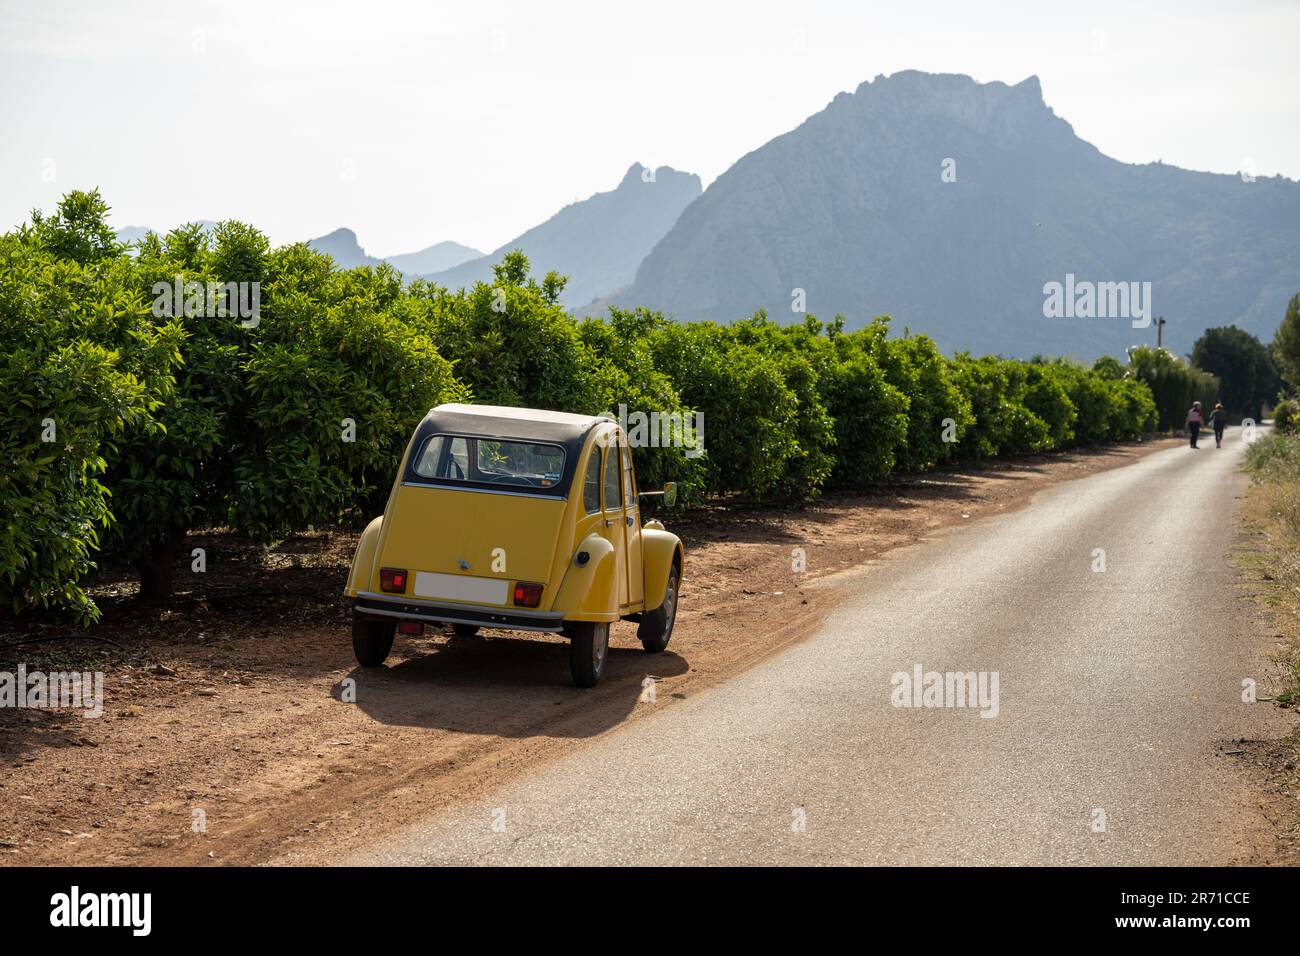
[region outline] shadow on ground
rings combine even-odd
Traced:
[[[688,663],[671,649],[659,654],[646,654],[636,642],[631,625],[615,627],[604,677],[595,689],[573,687],[569,671],[569,645],[566,640],[517,636],[480,636],[437,643],[418,641],[394,651],[408,656],[379,668],[354,668],[345,680],[355,680],[356,705],[380,723],[507,737],[592,737],[618,724],[636,707],[646,689],[646,678],[674,676],[688,671]],[[338,699],[345,689],[342,681],[330,693]]]

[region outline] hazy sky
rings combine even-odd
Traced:
[[[450,238],[488,250],[592,191],[611,189],[634,160],[697,172],[707,185],[738,158],[866,80],[910,68],[1013,83],[1037,73],[1048,104],[1084,138],[1118,159],[1232,173],[1250,162],[1258,174],[1300,178],[1300,0],[1147,3],[947,2],[644,2],[277,2],[169,3],[146,0],[0,0],[0,230],[24,220],[32,207],[50,208],[64,190],[98,185],[113,208],[113,224],[168,227],[189,219],[243,218],[285,243],[350,225],[372,254],[389,255]]]

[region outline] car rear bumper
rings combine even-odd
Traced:
[[[511,608],[498,609],[475,605],[467,605],[429,601],[406,597],[360,592],[354,600],[354,607],[357,612],[369,616],[438,623],[466,624],[487,627],[544,632],[560,632],[563,626],[563,615],[557,612],[542,612]]]

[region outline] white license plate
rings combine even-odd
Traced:
[[[451,601],[502,605],[506,604],[510,585],[506,580],[428,572],[416,571],[413,592],[415,596]]]

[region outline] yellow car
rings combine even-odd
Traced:
[[[383,515],[369,523],[358,544],[345,592],[353,601],[353,647],[361,666],[380,666],[387,657],[399,623],[403,633],[420,633],[424,623],[450,624],[459,636],[473,636],[481,627],[561,633],[569,638],[572,678],[579,687],[594,687],[604,670],[611,624],[619,620],[639,622],[638,636],[647,652],[663,652],[673,632],[684,559],[682,543],[657,520],[642,521],[640,499],[656,493],[672,503],[676,486],[639,495],[626,435],[612,418],[520,408],[450,404],[431,409],[410,440]]]

